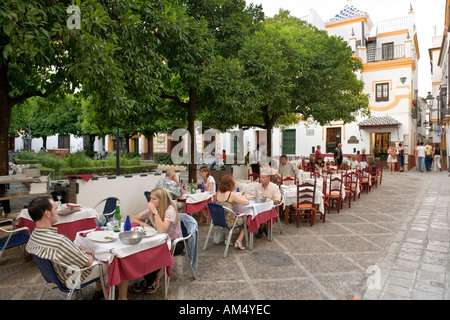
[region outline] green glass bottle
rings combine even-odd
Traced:
[[[114,220],[118,221],[116,225],[114,230],[115,232],[119,232],[120,230],[121,217],[120,212],[120,202],[118,199],[116,202],[116,208],[114,216]]]

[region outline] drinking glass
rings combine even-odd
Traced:
[[[103,228],[106,224],[106,219],[104,215],[103,214],[101,215],[97,215],[95,219],[95,222],[97,226],[102,228],[103,230]]]

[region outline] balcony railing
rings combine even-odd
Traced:
[[[401,45],[389,46],[385,46],[381,48],[374,48],[368,47],[367,50],[367,62],[387,61],[390,60],[405,58],[405,45],[403,44]]]

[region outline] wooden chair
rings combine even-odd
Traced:
[[[250,173],[249,171],[248,176],[248,180],[255,181],[259,182],[259,175],[256,173]]]
[[[383,163],[379,162],[378,164],[377,162],[377,176],[379,179],[379,183],[381,186],[383,174]]]
[[[349,201],[349,209],[351,206],[351,201],[353,196],[353,201],[356,202],[356,197],[358,185],[358,175],[354,172],[348,172],[347,174],[343,175],[343,182],[345,186],[346,197],[348,197]]]
[[[329,181],[327,184],[327,190],[326,194],[328,207],[328,210],[329,214],[331,210],[333,207],[335,203],[338,214],[340,210],[341,209],[343,200],[342,189],[342,178],[338,175],[329,175]]]
[[[306,181],[301,184],[297,184],[297,202],[292,205],[296,219],[296,226],[299,227],[299,220],[309,221],[311,227],[313,225],[316,214],[316,209],[314,203],[316,187],[316,178],[313,183]]]
[[[284,183],[284,182],[288,182],[289,183],[287,184],[291,184],[289,182],[291,181],[293,181],[294,186],[295,185],[297,184],[297,179],[295,174],[294,177],[291,177],[289,176],[285,178],[284,179],[282,174],[281,176],[281,180],[280,178],[278,186],[280,187],[285,184]]]
[[[378,184],[378,177],[377,173],[378,169],[377,165],[373,165],[368,167],[369,169],[369,173],[371,181],[371,185],[373,186],[374,184],[377,189]]]
[[[368,175],[369,171],[368,172],[368,168],[364,168],[366,169],[360,170],[358,171],[358,175],[360,186],[360,192],[362,193],[364,190],[367,194],[370,190],[370,179]]]

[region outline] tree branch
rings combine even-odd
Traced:
[[[166,94],[163,89],[160,88],[161,93],[160,97],[164,99],[169,99],[175,102],[179,105],[185,108],[189,107],[188,106],[188,104],[181,101],[178,97]]]

